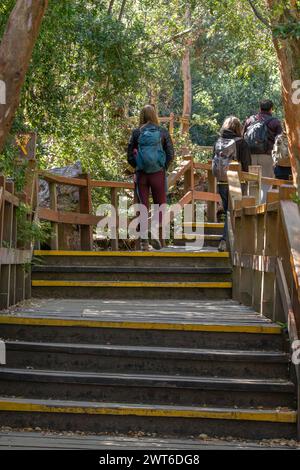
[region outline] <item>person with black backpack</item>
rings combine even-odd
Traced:
[[[218,191],[222,199],[223,209],[225,213],[225,221],[223,234],[218,249],[221,253],[227,250],[227,236],[228,226],[227,222],[228,200],[229,191],[227,179],[227,171],[231,162],[236,161],[241,163],[242,171],[247,172],[251,163],[251,156],[249,147],[242,136],[242,125],[239,119],[234,116],[228,116],[225,120],[221,129],[219,137],[214,146],[214,154],[212,162],[212,171],[217,180],[218,186]]]
[[[167,129],[160,126],[158,117],[154,105],[147,105],[141,110],[139,127],[133,130],[128,146],[127,157],[128,162],[135,170],[135,192],[138,202],[144,205],[149,212],[149,203],[150,189],[154,203],[160,206],[167,203],[167,185],[166,172],[170,164],[174,157],[174,149],[171,137]],[[162,215],[160,212],[159,217],[159,239],[151,238],[151,245],[156,249],[161,249],[165,244],[162,234]],[[141,235],[141,248],[144,252],[149,250],[149,233]]]
[[[272,115],[274,106],[272,100],[264,100],[260,102],[260,112],[247,119],[244,126],[244,137],[250,148],[252,159],[252,164],[257,165],[262,167],[262,176],[271,178],[275,178],[273,164],[272,153],[276,137],[282,133],[282,128],[281,121]],[[270,188],[270,185],[262,185],[262,202],[266,201],[267,192]]]

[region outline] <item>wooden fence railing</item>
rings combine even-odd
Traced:
[[[38,177],[48,182],[50,194],[50,208],[38,207],[37,212],[37,217],[42,220],[50,221],[53,229],[53,235],[51,239],[51,249],[56,250],[62,247],[66,250],[66,245],[63,240],[59,235],[59,224],[72,224],[80,226],[80,246],[82,250],[93,250],[93,228],[102,218],[95,215],[93,211],[92,202],[92,190],[96,188],[103,188],[110,189],[110,200],[112,205],[118,214],[118,200],[119,192],[124,190],[131,193],[134,199],[134,183],[128,182],[104,181],[93,180],[89,174],[81,175],[80,178],[74,178],[58,176],[46,171],[38,171]],[[211,164],[207,163],[203,164],[194,162],[192,157],[186,156],[181,163],[168,177],[168,188],[171,191],[177,183],[182,182],[183,190],[183,197],[177,202],[182,205],[187,204],[194,204],[200,201],[207,203],[207,215],[208,221],[215,222],[217,215],[217,204],[220,200],[220,196],[217,192],[215,179],[212,175]],[[58,210],[57,197],[57,185],[67,185],[77,187],[79,191],[79,212],[66,212]],[[198,171],[207,172],[208,191],[196,191],[195,177]],[[118,238],[111,240],[111,249],[118,250],[119,245]],[[116,223],[116,233],[118,233],[118,217]]]
[[[287,325],[291,349],[300,338],[300,207],[291,199],[296,190],[293,186],[279,182],[279,188],[270,190],[265,204],[257,203],[261,183],[265,179],[256,179],[250,175],[241,174],[240,169],[233,166],[228,173],[230,199],[229,226],[229,237],[233,266],[233,298],[245,305],[251,306],[257,311],[276,322],[281,322]],[[299,364],[294,364],[298,395],[298,435],[300,438],[300,368]],[[256,182],[256,187],[252,188],[253,194],[249,196],[243,196],[241,182],[244,178]]]
[[[0,176],[0,309],[7,309],[8,307],[28,298],[31,296],[31,280],[30,269],[26,269],[27,263],[30,263],[32,258],[32,250],[30,244],[25,244],[18,240],[18,223],[17,210],[21,203],[31,205],[30,194],[26,192],[30,186],[30,191],[33,198],[33,186],[26,185],[25,191],[20,195],[16,195],[14,189],[14,182],[6,181],[3,176]],[[28,213],[28,219],[32,217],[32,213]],[[30,167],[27,175],[30,176]],[[30,180],[26,181],[30,185]]]
[[[37,211],[37,217],[42,220],[50,221],[53,229],[53,235],[50,243],[52,249],[68,249],[67,244],[59,232],[59,227],[65,224],[80,225],[80,249],[85,250],[93,250],[93,228],[102,218],[95,215],[92,205],[92,190],[96,188],[103,188],[110,189],[110,200],[118,215],[118,198],[120,191],[130,192],[134,201],[134,183],[128,182],[104,181],[93,180],[88,173],[77,178],[58,176],[46,171],[38,171],[38,176],[48,182],[50,191],[50,208],[39,207]],[[168,177],[168,187],[170,192],[180,181],[182,198],[175,202],[181,205],[190,204],[194,206],[199,202],[206,202],[206,216],[208,222],[217,222],[217,203],[221,201],[217,189],[217,183],[212,173],[211,162],[203,163],[195,162],[191,156],[185,156],[179,165]],[[79,191],[79,212],[64,212],[57,209],[57,185],[67,185],[77,187]],[[239,172],[241,178],[249,182],[249,191],[258,198],[261,182],[279,186],[286,182],[275,179],[261,178],[257,167],[251,167],[254,173],[245,173]],[[197,189],[197,177],[199,173],[204,173],[207,187],[205,191]],[[118,236],[111,240],[111,246],[112,250],[118,250],[119,246]],[[115,231],[117,235],[119,228],[117,216]]]

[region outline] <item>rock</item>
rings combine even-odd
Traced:
[[[57,194],[58,210],[65,211],[75,211],[78,209],[79,197],[79,191],[78,187],[62,185],[57,185]],[[77,161],[74,165],[72,165],[60,168],[54,168],[47,170],[48,172],[60,176],[77,178],[82,173],[82,169],[81,162]],[[50,202],[49,185],[47,181],[40,179],[39,184],[39,206],[50,208]]]
[[[79,212],[79,188],[74,186],[62,185],[57,185],[57,207],[58,211],[71,212]],[[79,226],[67,224],[59,224],[59,231],[60,249],[70,249],[75,250],[80,249],[80,233]],[[81,162],[77,161],[74,165],[67,166],[62,168],[54,168],[47,171],[56,175],[75,178],[82,174],[82,169]],[[50,200],[49,185],[47,181],[40,179],[39,182],[39,206],[41,207],[50,208]],[[49,248],[47,245],[41,248]]]

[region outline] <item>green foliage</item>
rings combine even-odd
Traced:
[[[17,229],[18,242],[23,244],[32,243],[38,241],[42,243],[47,242],[51,236],[52,231],[51,229],[51,225],[49,222],[37,221],[32,221],[28,219],[29,214],[31,213],[31,209],[25,204],[20,204],[17,210],[17,223],[18,231]]]
[[[191,62],[193,85],[193,119],[190,133],[195,154],[201,158],[196,145],[212,145],[224,118],[229,114],[235,114],[243,119],[255,111],[261,98],[270,96],[277,104],[277,113],[281,115],[280,81],[271,34],[254,15],[247,1],[231,0],[186,0],[127,0],[123,19],[119,21],[120,2],[115,2],[113,14],[108,14],[109,0],[49,0],[49,5],[33,55],[23,91],[15,126],[38,131],[38,156],[41,167],[65,166],[79,160],[84,168],[100,179],[126,179],[126,147],[132,125],[127,116],[136,116],[141,106],[148,102],[151,92],[157,96],[158,109],[161,116],[171,113],[182,114],[182,96],[181,61],[187,38],[192,41]],[[0,8],[0,32],[4,31],[8,16],[15,2],[11,0],[2,0]],[[3,171],[12,173],[13,155],[0,157]],[[180,36],[187,28],[185,14],[188,3],[191,8],[192,30]],[[267,16],[264,0],[257,0],[258,7]],[[285,26],[280,35],[292,34]],[[180,139],[176,137],[176,148],[180,146]],[[276,10],[276,15],[282,14],[282,10]]]
[[[7,177],[11,178],[14,182],[15,186],[15,191],[18,192],[22,190],[24,186],[25,173],[27,166],[27,160],[22,161],[18,161],[18,151],[16,146],[9,142],[5,147],[3,151],[0,155],[0,174],[4,174]]]

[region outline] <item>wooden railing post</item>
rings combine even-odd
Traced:
[[[276,280],[275,269],[278,250],[278,237],[279,225],[278,208],[273,210],[274,209],[269,208],[269,203],[267,203],[267,209],[265,213],[265,223],[264,232],[265,240],[263,256],[263,277],[262,308],[261,313],[274,321],[275,303],[275,290]]]
[[[54,182],[49,182],[50,205],[50,209],[56,212],[57,210],[57,190],[56,183]],[[59,241],[58,227],[58,223],[54,222],[51,222],[52,233],[50,245],[51,245],[51,250],[58,250],[59,248],[59,244],[58,239]]]
[[[190,190],[192,193],[192,198],[191,202],[192,208],[192,219],[191,223],[195,221],[195,205],[194,192],[195,188],[194,171],[194,161],[192,157],[190,156],[185,156],[183,160],[190,161],[190,166],[186,172],[185,170],[184,177],[184,191],[186,195]]]
[[[79,195],[79,199],[80,213],[92,215],[92,210],[91,187],[91,181],[90,174],[83,174],[79,177],[86,179],[86,186],[80,188]],[[92,251],[93,247],[93,227],[90,225],[81,225],[80,227],[81,249],[85,251]]]
[[[241,231],[242,224],[241,215],[241,201],[237,200],[232,201],[232,206],[230,210],[231,218],[231,227],[233,231],[234,235],[233,240],[234,238],[233,248],[234,252],[232,257],[233,261],[233,276],[232,274],[233,284],[232,295],[234,300],[240,302],[240,290],[241,268],[242,240]]]
[[[175,117],[174,113],[171,113],[170,115],[169,128],[169,132],[172,138],[174,137],[174,129]]]
[[[114,238],[111,238],[111,249],[114,251],[118,251],[119,247],[119,224],[118,203],[118,188],[112,186],[111,191],[111,204],[113,208],[114,206],[116,216],[116,220],[115,221],[116,225],[114,228]]]
[[[261,189],[262,167],[258,165],[251,165],[253,166],[249,166],[249,173],[255,174],[259,176],[257,181],[248,181],[248,196],[250,196],[255,197],[256,203],[256,204],[260,204],[261,202]]]
[[[14,290],[11,286],[15,287],[15,274],[12,268],[10,263],[1,264],[0,289],[0,309],[6,309],[14,302],[10,302],[12,295],[14,298]],[[13,204],[5,200],[5,195],[2,204],[2,234],[1,247],[7,249],[12,249],[13,216]],[[3,190],[9,192],[13,191],[13,183],[5,181],[5,178],[2,178]]]
[[[251,306],[252,304],[253,272],[253,260],[256,247],[256,226],[255,213],[247,214],[244,209],[251,207],[255,208],[255,197],[246,197],[241,200],[242,209],[241,226],[241,256],[240,263],[241,267],[240,280],[240,300],[244,305]]]
[[[216,222],[217,220],[217,203],[213,201],[209,201],[207,204],[207,216],[208,222]],[[212,172],[211,168],[209,171],[208,169],[208,192],[217,194],[217,181]]]

